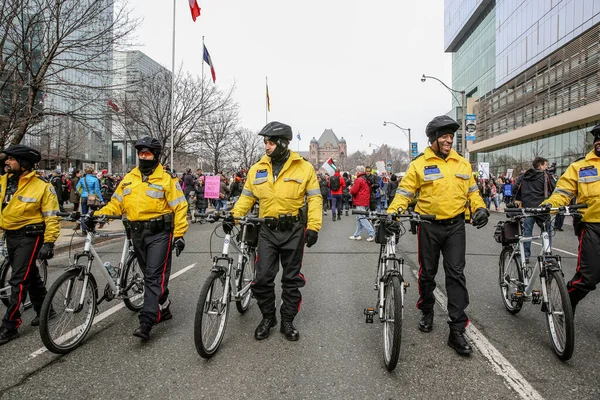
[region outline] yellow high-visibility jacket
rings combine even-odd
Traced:
[[[322,225],[322,198],[314,167],[296,152],[290,150],[290,156],[282,168],[276,180],[273,176],[270,158],[266,155],[249,169],[244,187],[241,194],[232,211],[233,215],[239,217],[245,215],[258,199],[260,203],[259,217],[276,217],[287,214],[297,215],[299,208],[303,206],[306,197],[308,205],[308,221],[307,228],[318,232]]]
[[[388,208],[387,213],[397,213],[399,209],[405,210],[418,191],[419,195],[415,211],[421,214],[429,214],[436,215],[436,219],[440,220],[453,218],[467,210],[467,200],[470,201],[470,210],[486,207],[480,194],[479,189],[473,176],[471,165],[467,160],[452,149],[447,158],[443,159],[437,156],[431,148],[427,147],[422,155],[412,161],[406,174],[401,181],[393,201]]]
[[[584,159],[578,160],[572,163],[558,181],[555,189],[550,197],[545,203],[550,203],[554,207],[567,206],[573,197],[577,196],[576,201],[579,204],[583,203],[587,204],[588,208],[579,210],[583,216],[582,222],[600,222],[600,176],[598,171],[600,168],[600,157],[596,156],[594,149],[588,153]]]
[[[182,237],[188,229],[187,214],[188,204],[180,185],[169,173],[163,170],[162,165],[159,164],[152,174],[148,178],[146,182],[142,182],[142,175],[139,168],[135,168],[122,179],[108,204],[96,212],[96,214],[111,215],[119,215],[126,214],[129,221],[146,221],[167,214],[174,213],[174,237]]]
[[[16,230],[30,224],[45,223],[44,243],[54,243],[60,234],[60,226],[57,214],[59,210],[58,202],[54,187],[48,182],[44,178],[38,177],[36,171],[32,171],[27,174],[23,174],[20,178],[18,184],[18,188],[0,214],[0,228],[7,230]],[[0,202],[4,199],[6,193],[8,177],[13,174],[0,175]]]

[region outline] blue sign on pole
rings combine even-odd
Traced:
[[[474,141],[476,140],[476,136],[466,135],[466,140],[469,141]]]
[[[417,157],[418,153],[418,142],[412,142],[411,145],[411,156],[412,158]]]

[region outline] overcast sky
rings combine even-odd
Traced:
[[[318,138],[325,129],[333,129],[338,138],[345,137],[350,154],[359,149],[370,151],[369,142],[378,146],[384,143],[407,150],[408,141],[404,133],[393,126],[383,127],[383,120],[392,121],[403,127],[411,128],[412,140],[419,142],[419,152],[426,146],[425,126],[434,116],[447,113],[451,107],[451,94],[440,84],[432,80],[423,83],[419,80],[423,73],[434,76],[451,86],[451,54],[443,52],[443,0],[381,0],[364,1],[344,0],[198,0],[202,15],[193,23],[188,0],[176,0],[176,65],[183,65],[183,69],[200,76],[202,70],[202,36],[211,55],[217,76],[216,84],[224,88],[236,85],[235,99],[240,106],[241,126],[257,131],[265,125],[265,77],[268,77],[271,111],[268,115],[268,121],[276,120],[289,124],[302,137],[299,143],[295,136],[291,146],[293,150],[307,150],[312,136]],[[173,0],[128,0],[134,14],[144,19],[136,39],[143,45],[139,50],[171,69]],[[211,74],[206,66],[203,73]]]

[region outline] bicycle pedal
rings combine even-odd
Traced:
[[[542,300],[542,295],[541,290],[533,290],[532,293],[532,304],[540,304]]]
[[[364,311],[364,313],[366,317],[366,323],[370,323],[373,324],[373,316],[375,315],[375,311],[374,308],[366,308]]]

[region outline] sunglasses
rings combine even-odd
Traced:
[[[152,156],[153,154],[150,150],[146,149],[141,149],[143,150],[138,151],[138,156],[149,157],[147,156]]]

